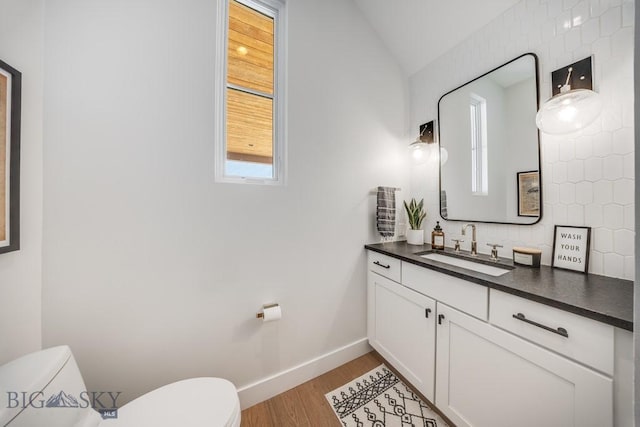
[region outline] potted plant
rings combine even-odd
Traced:
[[[426,213],[423,208],[424,204],[424,199],[421,199],[420,202],[416,202],[415,198],[412,198],[409,204],[404,200],[404,205],[408,218],[410,228],[407,232],[407,244],[422,245],[424,242],[424,230],[421,229],[422,223],[426,216]]]

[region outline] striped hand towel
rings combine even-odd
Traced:
[[[442,218],[447,219],[448,217],[447,199],[446,190],[441,190],[440,201],[440,206],[441,214]]]
[[[395,232],[396,213],[395,194],[396,189],[392,187],[378,187],[377,192],[377,209],[376,213],[377,223],[377,229],[383,238],[390,238],[394,236]]]

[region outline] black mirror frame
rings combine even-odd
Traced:
[[[537,221],[530,223],[522,223],[491,221],[487,221],[468,219],[453,219],[442,217],[442,165],[439,161],[439,188],[439,214],[442,219],[446,221],[471,222],[480,223],[503,224],[529,226],[537,224],[542,220],[543,214],[543,195],[542,172],[542,166],[540,132],[536,126],[537,138],[538,161],[540,201],[539,214]],[[540,91],[539,68],[539,61],[537,55],[532,52],[528,52],[521,55],[496,67],[473,79],[447,92],[440,97],[437,104],[438,114],[438,150],[442,148],[440,144],[441,139],[440,130],[440,103],[443,98],[453,92],[503,67],[519,59],[529,55],[533,57],[535,66],[536,96],[536,110],[540,109]]]

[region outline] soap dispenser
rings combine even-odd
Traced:
[[[444,244],[445,242],[445,235],[440,225],[438,220],[436,226],[432,232],[432,236],[431,243],[432,249],[439,249],[444,250],[445,246]]]

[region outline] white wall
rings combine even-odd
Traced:
[[[554,225],[584,225],[592,227],[592,247],[589,271],[596,274],[634,279],[634,218],[633,59],[633,36],[634,4],[633,0],[616,0],[605,2],[591,2],[587,0],[523,0],[468,39],[410,78],[411,122],[413,127],[437,117],[437,101],[442,94],[526,52],[532,52],[539,56],[541,100],[547,100],[551,94],[550,74],[553,70],[594,54],[595,89],[603,97],[604,109],[599,119],[582,132],[566,137],[542,135],[543,217],[541,222],[532,226],[515,226],[484,224],[478,226],[478,250],[489,252],[486,242],[502,243],[501,255],[509,257],[513,246],[533,246],[543,249],[543,263],[550,264]],[[438,219],[438,184],[437,165],[412,169],[411,191],[417,197],[425,197],[428,213],[424,228],[430,231]],[[460,222],[441,221],[449,245],[450,239],[460,236]]]
[[[41,349],[41,294],[42,208],[42,93],[43,15],[44,7],[43,0],[0,0],[0,59],[22,72],[21,180],[21,250],[0,255],[0,365],[25,353]]]
[[[200,375],[224,376],[240,387],[366,337],[365,262],[364,243],[377,240],[374,221],[375,196],[369,192],[378,185],[408,186],[405,131],[408,106],[406,79],[350,0],[289,0],[288,129],[288,186],[276,187],[214,183],[213,115],[216,2],[205,0],[151,0],[137,1],[59,0],[47,6],[45,21],[45,196],[43,286],[43,345],[70,344],[90,389],[124,391],[124,401],[173,380]],[[285,317],[279,322],[262,325],[254,316],[263,303],[280,302]]]

